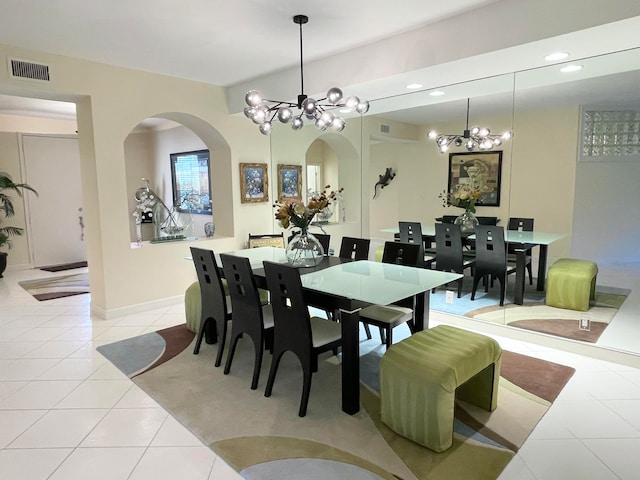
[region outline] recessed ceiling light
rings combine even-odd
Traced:
[[[445,95],[445,92],[437,90],[429,93],[430,96],[440,96]]]
[[[418,89],[423,87],[423,85],[418,83],[407,84],[406,87],[408,89]]]
[[[582,65],[568,65],[566,66],[561,68],[560,71],[564,73],[566,73],[575,72],[580,70],[583,68]]]
[[[547,55],[543,58],[547,61],[555,61],[562,60],[568,57],[570,53],[564,52],[554,52],[552,53]]]

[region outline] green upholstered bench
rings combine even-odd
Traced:
[[[202,310],[201,301],[201,294],[199,284],[197,281],[189,286],[186,290],[184,299],[186,320],[186,325],[187,329],[194,333],[198,334],[201,321],[201,314]]]
[[[547,275],[546,304],[550,306],[579,311],[588,311],[590,300],[595,299],[595,295],[596,279],[598,270],[597,265],[593,262],[586,260],[563,258],[556,261],[550,268]]]
[[[456,395],[461,399],[490,411],[496,408],[502,351],[498,343],[489,337],[446,325],[440,325],[431,329],[418,332],[388,349],[381,359],[380,374],[381,420],[397,433],[436,452],[443,452],[452,445],[454,416],[454,404]]]
[[[186,290],[184,300],[185,307],[186,325],[187,329],[197,334],[198,334],[200,326],[202,313],[201,298],[201,293],[198,281],[196,281],[189,286]],[[269,301],[269,295],[267,290],[259,289],[259,293],[263,304],[267,304]],[[225,294],[228,295],[228,289],[226,280],[222,279]]]

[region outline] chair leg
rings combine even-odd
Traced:
[[[392,335],[392,327],[390,326],[389,325],[386,329],[386,341],[385,343],[386,349],[389,349],[391,346],[393,342]],[[381,330],[382,332],[382,327]]]
[[[303,366],[303,388],[301,400],[298,415],[303,418],[306,414],[308,402],[310,394],[311,382],[312,374],[310,366]]]
[[[471,297],[472,302],[475,298],[475,295],[480,278],[484,278],[484,275],[483,277],[476,275],[474,275],[472,290]]]
[[[209,319],[202,319],[201,322],[196,342],[194,349],[194,354],[198,354],[201,346],[202,341],[205,335],[205,329],[207,328],[207,324],[209,321]]]
[[[461,298],[462,288],[463,282],[463,278],[460,278],[457,282],[457,297],[460,298]]]
[[[532,267],[531,263],[530,262],[527,266],[528,273],[529,277],[529,281],[530,285],[533,285]]]
[[[222,328],[218,328],[218,324],[216,322],[216,330],[220,332],[218,344],[218,351],[216,357],[215,363],[215,367],[219,367],[221,363],[224,349],[226,336],[227,326],[227,321],[225,318],[222,322]]]
[[[251,387],[252,390],[256,390],[258,385],[263,355],[263,342],[262,337],[258,339],[254,339],[254,366],[252,382]]]
[[[384,331],[383,327],[379,327],[379,329],[381,340],[381,344],[386,344],[387,340],[386,341],[385,329]]]
[[[371,340],[372,338],[371,332],[368,324],[364,323],[363,324],[365,331],[365,333],[367,337],[368,340]]]
[[[265,390],[264,397],[270,397],[272,392],[273,387],[277,370],[279,365],[280,360],[284,352],[280,351],[280,352],[274,354],[273,357]]]
[[[229,350],[227,355],[227,359],[225,365],[223,374],[227,375],[230,371],[232,362],[235,352],[237,344],[241,335],[242,334],[235,334],[230,340]]]

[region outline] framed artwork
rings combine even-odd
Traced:
[[[212,215],[211,187],[210,164],[209,150],[194,151],[170,154],[173,196],[173,204],[178,212]]]
[[[240,170],[241,194],[241,202],[246,203],[269,202],[268,189],[268,172],[266,163],[240,163]]]
[[[277,166],[278,176],[278,201],[297,200],[302,201],[302,166],[298,165],[279,165]]]
[[[479,206],[500,206],[502,151],[483,151],[477,152],[449,153],[448,193],[453,193],[462,188],[479,188],[480,192],[479,198],[475,204]]]

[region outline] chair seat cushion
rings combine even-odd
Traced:
[[[313,316],[310,320],[312,332],[312,344],[314,348],[316,348],[341,339],[342,334],[341,331],[341,325],[336,322],[319,317]]]
[[[360,319],[363,321],[372,320],[379,323],[395,324],[410,321],[413,317],[413,310],[409,308],[393,305],[372,305],[365,308],[360,311]]]

